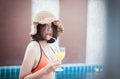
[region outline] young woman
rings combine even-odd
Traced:
[[[50,47],[49,43],[53,43],[55,40],[56,39],[63,33],[63,27],[60,20],[55,18],[53,14],[47,11],[42,11],[38,13],[37,13],[35,18],[33,22],[34,26],[34,30],[30,34],[32,38],[32,40],[28,45],[26,49],[25,55],[23,61],[22,65],[21,66],[19,77],[19,79],[55,79],[55,77],[54,72],[57,67],[59,67],[60,63],[61,62],[57,60],[54,54],[55,52],[51,46]]]

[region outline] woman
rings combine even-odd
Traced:
[[[53,43],[55,40],[56,39],[63,33],[63,27],[60,21],[61,20],[56,19],[53,14],[47,11],[42,11],[38,13],[37,13],[33,22],[34,28],[33,32],[30,33],[31,36],[33,40],[29,43],[26,49],[25,55],[23,61],[22,65],[21,66],[19,77],[19,79],[55,79],[55,77],[54,72],[57,67],[59,67],[60,63],[61,62],[57,60],[54,54],[55,53],[53,49],[51,48],[53,47],[50,47],[49,43]]]

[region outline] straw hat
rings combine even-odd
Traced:
[[[39,24],[43,24],[52,23],[52,22],[58,27],[57,32],[58,30],[58,36],[59,36],[63,33],[64,29],[62,24],[60,20],[55,18],[55,16],[51,13],[47,11],[41,11],[37,13],[35,17],[33,22],[34,28],[33,32],[30,33],[30,35],[35,35],[37,32],[37,25]]]

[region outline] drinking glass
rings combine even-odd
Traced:
[[[56,55],[57,60],[62,61],[64,59],[65,55],[65,47],[59,47],[59,50],[55,52],[55,57]],[[62,71],[64,70],[60,67],[59,67],[55,70],[58,71]]]

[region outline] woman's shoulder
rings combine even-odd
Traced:
[[[39,50],[40,51],[39,47],[39,43],[35,41],[31,41],[28,45],[26,49],[26,53],[28,53],[32,55],[38,55]],[[34,53],[33,54],[33,52],[34,52]]]
[[[32,41],[28,44],[31,45],[38,45],[40,44],[36,41]]]
[[[28,44],[27,48],[32,49],[37,49],[35,48],[39,47],[39,43],[36,41],[32,41]]]

